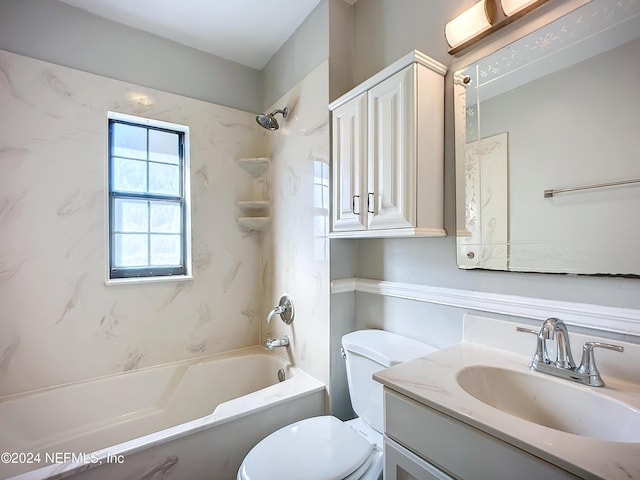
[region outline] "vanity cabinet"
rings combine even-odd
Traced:
[[[534,479],[556,480],[577,479],[574,475],[522,450],[429,407],[385,387],[384,397],[385,417],[385,455],[384,478],[388,480],[431,479],[448,480],[452,478],[481,480],[517,479],[521,480]]]
[[[455,480],[444,472],[387,437],[384,440],[384,479],[387,480]]]
[[[332,115],[332,237],[442,236],[446,234],[443,225],[443,118],[444,76],[446,68],[420,52],[414,51],[329,105]]]

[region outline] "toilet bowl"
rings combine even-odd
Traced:
[[[238,480],[270,479],[313,480],[357,480],[377,480],[382,470],[382,447],[371,443],[355,429],[333,416],[321,416],[307,419],[286,426],[270,435],[257,444],[244,459],[237,476]]]
[[[382,429],[382,386],[372,379],[372,373],[391,366],[436,351],[434,347],[383,330],[360,330],[346,335],[341,339],[346,355],[347,376],[353,409],[360,417],[344,422],[331,415],[310,418],[287,425],[266,437],[253,447],[244,459],[237,474],[237,480],[381,480],[383,467]]]

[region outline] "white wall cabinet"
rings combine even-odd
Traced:
[[[362,195],[366,195],[367,189],[366,181],[367,99],[366,94],[361,94],[335,109],[332,114],[332,179],[333,197],[332,208],[333,214],[332,231],[362,231],[367,229],[367,218],[366,211],[362,209]]]
[[[332,118],[332,237],[442,236],[446,234],[443,225],[443,158],[444,76],[446,68],[420,52],[414,51],[331,104]]]

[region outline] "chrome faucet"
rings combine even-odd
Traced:
[[[274,338],[276,339],[268,339],[266,340],[264,345],[266,349],[270,351],[274,349],[272,348],[279,347],[285,347],[289,345],[289,339],[287,335],[283,335],[285,336]]]
[[[553,317],[545,320],[538,334],[537,347],[535,356],[532,362],[542,362],[546,364],[552,363],[549,358],[546,346],[546,340],[555,339],[557,347],[556,359],[553,363],[557,368],[575,368],[575,363],[573,359],[570,344],[567,327],[563,321]]]
[[[544,321],[539,331],[520,327],[515,328],[518,332],[532,333],[537,336],[536,351],[529,365],[531,370],[548,374],[591,386],[600,387],[605,385],[598,371],[593,353],[594,348],[598,347],[622,352],[624,347],[600,342],[585,342],[580,366],[576,367],[571,351],[567,326],[563,321],[556,318],[549,318]],[[556,340],[556,358],[553,362],[549,357],[546,345],[546,340]]]

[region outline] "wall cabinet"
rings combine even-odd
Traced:
[[[443,225],[443,158],[444,76],[446,68],[418,51],[414,51],[331,104],[332,118],[332,237],[442,236],[446,234]]]

